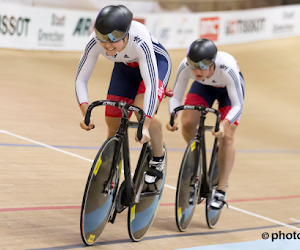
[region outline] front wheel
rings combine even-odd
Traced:
[[[118,143],[118,139],[115,137],[111,137],[105,141],[96,156],[89,174],[84,193],[81,210],[80,227],[81,235],[83,242],[87,245],[92,245],[96,242],[103,230],[110,217],[112,211],[118,185],[121,168],[121,160],[120,154],[118,160],[116,166],[112,166],[113,159]],[[104,186],[105,183],[108,179],[110,174],[111,168],[115,168],[114,175],[111,182],[107,184],[107,188],[105,193]]]
[[[199,157],[199,151],[200,144],[198,140],[192,139],[189,143],[184,154],[182,161],[177,183],[176,198],[175,207],[176,223],[179,231],[185,231],[188,227],[191,222],[199,194],[201,183],[201,174],[200,170],[199,163],[201,164],[201,157]]]

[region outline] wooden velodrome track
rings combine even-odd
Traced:
[[[132,243],[127,233],[127,212],[118,215],[115,224],[108,224],[98,242],[90,249],[179,249],[193,247],[204,249],[253,249],[251,242],[256,241],[263,245],[262,233],[295,233],[300,233],[300,142],[299,94],[300,90],[300,37],[228,46],[219,46],[219,50],[231,53],[238,61],[246,82],[245,106],[241,122],[237,131],[235,144],[237,151],[235,165],[229,182],[228,197],[229,209],[224,208],[219,223],[215,229],[210,229],[206,226],[204,205],[198,205],[191,224],[186,232],[180,233],[176,228],[174,207],[177,178],[183,152],[186,145],[179,131],[172,133],[165,129],[168,118],[168,100],[164,100],[160,107],[159,114],[164,124],[164,140],[168,149],[168,168],[165,188],[155,221],[144,239],[138,243]],[[75,98],[74,81],[81,53],[41,52],[6,50],[0,49],[0,56],[0,249],[79,249],[84,247],[79,232],[80,207],[86,181],[93,159],[106,136],[106,126],[104,120],[104,109],[98,108],[93,112],[96,128],[88,133],[79,128],[79,122],[82,117]],[[100,57],[89,82],[90,101],[105,99],[111,71],[113,64]],[[170,51],[173,67],[168,89],[172,87],[178,65],[185,55],[185,50]],[[136,162],[139,144],[135,143],[131,131],[130,141],[132,149],[131,161]],[[243,242],[250,247],[228,248],[224,244],[214,248],[205,248],[205,246],[232,243]],[[279,241],[269,241],[268,246],[261,249],[295,249],[290,247],[279,247]],[[284,240],[282,244],[300,244],[300,235],[298,239]],[[210,139],[207,144],[211,145]]]

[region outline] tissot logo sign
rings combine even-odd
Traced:
[[[255,19],[245,19],[231,20],[226,22],[226,32],[224,32],[228,35],[242,34],[253,33],[260,33],[264,31],[265,29],[265,18],[257,18]]]
[[[205,38],[209,39],[213,41],[217,41],[218,40],[219,26],[219,18],[217,17],[212,17],[210,18],[201,18],[199,22],[199,32],[200,38]]]
[[[30,19],[26,17],[12,16],[3,15],[1,16],[0,14],[0,34],[14,36],[27,36],[29,27]]]

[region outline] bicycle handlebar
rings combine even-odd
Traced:
[[[91,112],[94,107],[103,105],[110,106],[114,106],[120,108],[124,110],[133,111],[140,114],[141,119],[140,120],[138,123],[138,127],[137,136],[140,141],[142,138],[142,130],[145,119],[145,115],[143,110],[133,105],[128,104],[120,102],[107,100],[98,100],[100,101],[95,101],[89,105],[85,117],[85,125],[88,126],[90,122],[90,120]]]
[[[176,113],[181,110],[193,110],[209,112],[215,114],[217,117],[215,128],[215,132],[217,132],[219,131],[219,127],[221,116],[219,111],[215,109],[202,106],[198,105],[183,105],[176,107],[172,112],[170,120],[170,125],[173,126],[174,124],[174,118]]]

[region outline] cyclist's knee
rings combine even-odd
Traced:
[[[196,128],[198,124],[197,121],[190,119],[182,119],[181,122],[182,127],[182,131],[183,133],[187,133],[192,130],[192,131]]]
[[[153,115],[150,125],[150,129],[158,129],[162,128],[162,123],[159,117],[157,116],[159,115]]]
[[[188,120],[182,119],[181,124],[182,122],[182,127],[181,132],[184,139],[187,143],[193,138],[194,138],[197,128],[197,124],[192,120]]]
[[[225,147],[232,146],[234,142],[234,134],[231,134],[225,133],[224,137],[219,139],[219,144],[221,147]]]
[[[120,122],[120,118],[114,117],[110,117],[106,116],[105,119],[107,125],[108,131],[108,137],[114,136],[116,133],[119,127]]]

